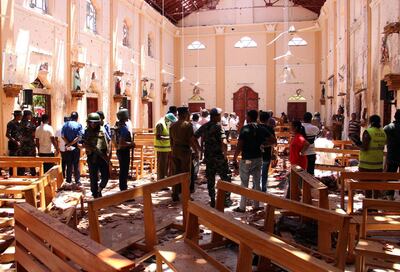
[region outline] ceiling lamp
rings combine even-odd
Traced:
[[[304,46],[308,45],[307,41],[306,41],[300,37],[296,36],[294,36],[288,43],[289,46]]]

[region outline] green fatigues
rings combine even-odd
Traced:
[[[169,158],[171,150],[171,146],[169,138],[167,139],[157,139],[156,135],[154,141],[154,145],[157,155],[157,179],[162,179],[168,176],[168,170]],[[165,117],[162,117],[159,121],[156,126],[156,134],[158,134],[165,137],[169,137],[169,129],[166,124],[165,121]]]
[[[33,122],[26,120],[22,120],[21,123],[21,146],[17,152],[17,156],[22,156],[35,157],[36,155],[35,135],[36,127],[33,123]],[[18,171],[18,175],[24,175],[24,169],[19,168]],[[30,168],[30,174],[34,176],[36,172],[35,168]]]
[[[227,137],[222,127],[219,123],[211,122],[211,121],[201,126],[196,132],[195,135],[196,138],[202,137],[204,139],[205,153],[206,173],[207,184],[209,195],[211,199],[212,204],[215,200],[215,175],[218,174],[222,180],[230,182],[231,180],[231,172],[229,168],[227,159],[224,155],[222,148],[223,140]]]
[[[105,188],[108,182],[110,173],[109,172],[109,164],[107,156],[108,150],[108,141],[103,127],[100,127],[98,130],[90,128],[86,128],[83,137],[83,141],[86,146],[92,148],[86,148],[88,168],[89,168],[90,184],[92,194],[94,198],[101,196],[99,192],[99,184],[98,186],[99,172],[101,173],[100,191]]]
[[[172,154],[171,153],[172,163],[172,175],[188,172],[190,172],[191,162],[191,142],[193,135],[193,128],[191,123],[187,121],[179,121],[179,120],[170,126],[170,134]],[[173,191],[172,195],[175,200],[181,191],[180,185],[173,186]]]

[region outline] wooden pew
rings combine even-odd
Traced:
[[[146,134],[135,134],[134,142],[135,144],[135,154],[137,150],[138,152],[138,158],[140,161],[140,175],[143,175],[145,166],[145,163],[149,164],[152,172],[155,168],[156,164],[156,157],[154,149],[154,134],[152,133],[148,133]]]
[[[378,172],[342,172],[340,177],[342,186],[341,189],[341,208],[344,209],[345,203],[344,204],[345,187],[348,191],[347,213],[352,215],[354,202],[353,199],[355,190],[400,190],[400,173]]]
[[[315,219],[318,223],[318,253],[328,259],[333,259],[330,257],[331,251],[331,232],[338,231],[339,235],[336,249],[334,256],[335,265],[340,269],[344,269],[345,265],[347,244],[348,244],[348,239],[350,216],[302,203],[291,200],[284,199],[270,194],[257,191],[223,181],[219,181],[217,185],[217,199],[216,208],[220,211],[224,211],[224,201],[225,193],[229,192],[243,196],[247,198],[268,204],[265,209],[266,215],[264,226],[265,232],[273,234],[275,222],[275,209],[283,209],[284,211],[296,214],[304,218]],[[214,234],[213,242],[220,242],[222,238]],[[303,249],[307,250],[304,246]]]
[[[328,187],[325,185],[305,170],[298,166],[292,165],[291,169],[290,182],[290,200],[300,201],[300,196],[299,183],[302,179],[302,203],[313,205],[312,201],[311,190],[317,190],[319,200],[318,207],[329,210]]]
[[[82,271],[82,270],[95,272],[128,271],[135,267],[135,263],[131,261],[111,250],[93,241],[88,237],[72,229],[48,215],[41,212],[28,204],[23,203],[15,205],[15,227],[16,249],[15,259],[18,271],[33,271],[37,272],[52,271]]]
[[[393,222],[387,222],[386,220],[383,222],[368,219],[376,217],[381,218],[380,214],[368,215],[368,209],[374,209],[386,212],[396,212],[397,215],[400,215],[400,202],[391,201],[368,199],[363,199],[363,214],[361,226],[361,237],[355,249],[356,255],[356,272],[368,271],[366,266],[370,266],[387,269],[400,270],[400,247],[397,246],[391,251],[383,249],[383,243],[378,240],[367,239],[367,231],[379,231],[392,230],[390,231],[400,230],[400,220]],[[386,217],[385,213],[382,217]],[[379,261],[375,260],[379,258]]]
[[[262,232],[238,221],[214,209],[212,209],[198,202],[192,201],[188,204],[188,218],[185,235],[185,239],[175,240],[156,247],[157,267],[158,272],[162,271],[162,261],[175,271],[190,271],[194,272],[203,271],[231,271],[227,267],[210,256],[205,250],[205,248],[210,249],[210,245],[199,245],[200,223],[204,226],[223,237],[239,245],[239,250],[237,261],[236,271],[241,272],[252,272],[252,261],[253,253],[261,256],[288,270],[296,272],[305,271],[311,272],[318,271],[341,271],[341,270],[311,256],[288,244],[284,241],[267,233]]]
[[[133,128],[133,132],[134,134],[147,133],[154,133],[154,128]]]
[[[102,209],[125,202],[125,201],[140,197],[143,197],[144,229],[144,236],[139,234],[127,239],[115,246],[111,246],[111,248],[117,251],[129,246],[134,245],[151,253],[149,256],[153,255],[154,246],[158,243],[157,231],[170,227],[179,228],[183,230],[185,225],[187,205],[189,198],[189,191],[190,177],[189,173],[185,173],[173,176],[147,184],[100,198],[88,201],[88,212],[90,237],[98,243],[102,243],[102,239],[100,231],[100,227],[98,217],[100,208]],[[182,201],[183,221],[183,226],[178,225],[173,222],[169,221],[162,226],[156,227],[151,194],[162,190],[163,188],[170,187],[181,183],[182,190],[181,201]],[[138,243],[144,239],[144,245]]]
[[[16,160],[12,161],[0,161],[0,168],[4,169],[5,168],[12,168],[13,170],[13,174],[10,176],[14,177],[18,177],[17,169],[20,168],[39,168],[39,171],[36,171],[36,173],[35,177],[38,177],[43,175],[44,173],[43,163],[39,161],[19,161]]]

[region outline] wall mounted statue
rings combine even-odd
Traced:
[[[117,77],[115,83],[115,94],[117,95],[121,95],[121,79]]]
[[[81,91],[81,83],[80,72],[79,74],[80,70],[79,67],[77,68],[73,71],[73,91]]]

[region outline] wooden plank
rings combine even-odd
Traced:
[[[9,217],[2,217],[4,218],[0,218],[0,228],[2,228],[10,226],[14,226],[14,219]]]
[[[40,263],[30,255],[28,253],[26,250],[17,244],[15,257],[17,265],[17,271],[24,270],[20,268],[22,267],[23,268],[27,270],[25,271],[45,272],[50,272],[50,270]]]
[[[383,258],[381,259],[393,261],[400,263],[400,248],[396,247],[393,251],[388,251],[383,249],[383,244],[379,242],[364,239],[360,239],[355,249],[356,254],[360,254],[363,256],[378,258]]]
[[[152,202],[151,191],[145,190],[143,197],[143,207],[145,231],[145,236],[146,246],[149,251],[155,248],[153,247],[158,243],[158,239],[156,233],[154,215],[153,206]]]
[[[99,222],[98,217],[98,209],[97,211],[94,207],[94,202],[92,201],[88,201],[88,214],[89,226],[89,230],[90,238],[95,241],[99,243],[101,243],[101,239]]]
[[[252,272],[252,261],[253,253],[251,248],[245,244],[244,243],[240,243],[239,245],[239,249],[238,260],[236,271],[239,272]]]
[[[15,242],[7,248],[2,254],[1,252],[0,258],[0,262],[1,264],[14,262],[15,258]]]
[[[18,243],[30,252],[32,252],[35,257],[41,262],[47,265],[47,267],[53,271],[66,272],[72,272],[77,271],[73,267],[63,260],[58,257],[59,256],[54,255],[48,247],[44,245],[43,241],[41,241],[35,237],[31,235],[25,230],[21,227],[17,225],[15,228],[15,233],[16,239]]]
[[[28,227],[31,232],[40,237],[46,237],[47,242],[53,247],[62,252],[69,258],[81,266],[84,270],[92,270],[94,264],[95,264],[97,271],[126,271],[130,268],[134,267],[134,263],[101,245],[96,243],[87,237],[66,226],[62,223],[46,214],[45,214],[25,203],[15,205],[15,218],[16,222]]]
[[[269,258],[274,262],[285,268],[295,271],[309,271],[342,271],[317,259],[285,243],[281,240],[270,235],[264,233],[245,224],[239,222],[214,209],[210,209],[202,204],[193,201],[189,203],[188,209],[188,213],[198,216],[206,227],[218,232],[227,238],[237,243],[244,243],[257,254]]]
[[[17,156],[19,157],[11,156],[0,156],[0,161],[10,162],[19,161],[25,162],[26,161],[32,162],[50,163],[61,164],[61,157],[33,157]]]

